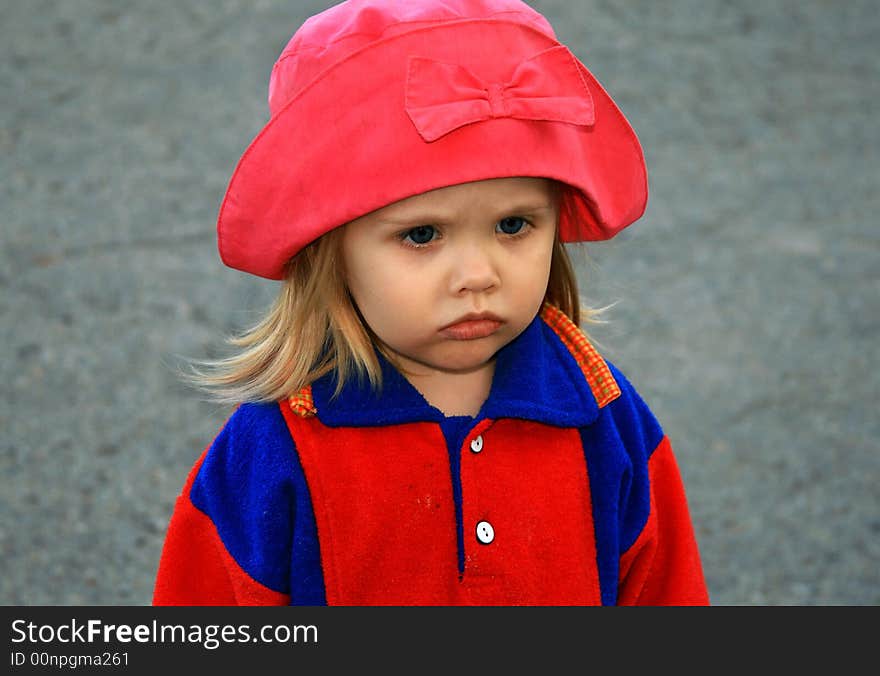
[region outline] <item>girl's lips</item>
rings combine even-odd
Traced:
[[[494,319],[475,319],[462,321],[442,329],[440,333],[445,336],[454,340],[473,340],[487,337],[492,334],[501,326],[502,322]]]

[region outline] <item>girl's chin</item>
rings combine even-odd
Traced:
[[[423,369],[426,376],[430,373],[442,373],[452,375],[468,375],[486,369],[494,364],[494,356],[497,349],[472,349],[468,350],[469,354],[457,354],[445,355],[432,359],[413,363],[414,367]]]

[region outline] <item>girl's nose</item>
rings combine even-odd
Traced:
[[[452,271],[450,279],[450,289],[453,294],[476,293],[491,291],[500,286],[501,281],[498,269],[492,258],[491,253],[481,246],[470,246],[454,253],[452,259]]]

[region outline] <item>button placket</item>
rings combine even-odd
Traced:
[[[487,545],[494,541],[495,533],[494,528],[490,522],[485,520],[480,520],[475,527],[475,533],[477,541],[482,544]],[[483,434],[479,434],[470,441],[469,446],[472,453],[477,454],[481,453],[484,446]]]
[[[468,460],[462,456],[462,474],[463,486],[472,486],[475,492],[464,491],[463,499],[467,504],[463,505],[465,523],[470,523],[471,544],[465,544],[466,550],[475,546],[479,549],[487,545],[482,556],[474,551],[466,555],[466,568],[470,567],[474,574],[479,575],[482,567],[481,560],[487,556],[492,558],[487,547],[495,541],[496,533],[493,523],[487,518],[493,506],[481,504],[479,484],[490,479],[492,475],[491,464],[491,456],[485,453],[488,449],[485,433],[492,423],[487,421],[473,427],[462,443],[461,452],[467,454]]]

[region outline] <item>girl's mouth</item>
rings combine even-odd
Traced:
[[[455,340],[473,340],[487,337],[493,334],[501,326],[502,322],[498,319],[482,318],[477,319],[465,319],[448,326],[440,330],[440,333],[448,338]]]

